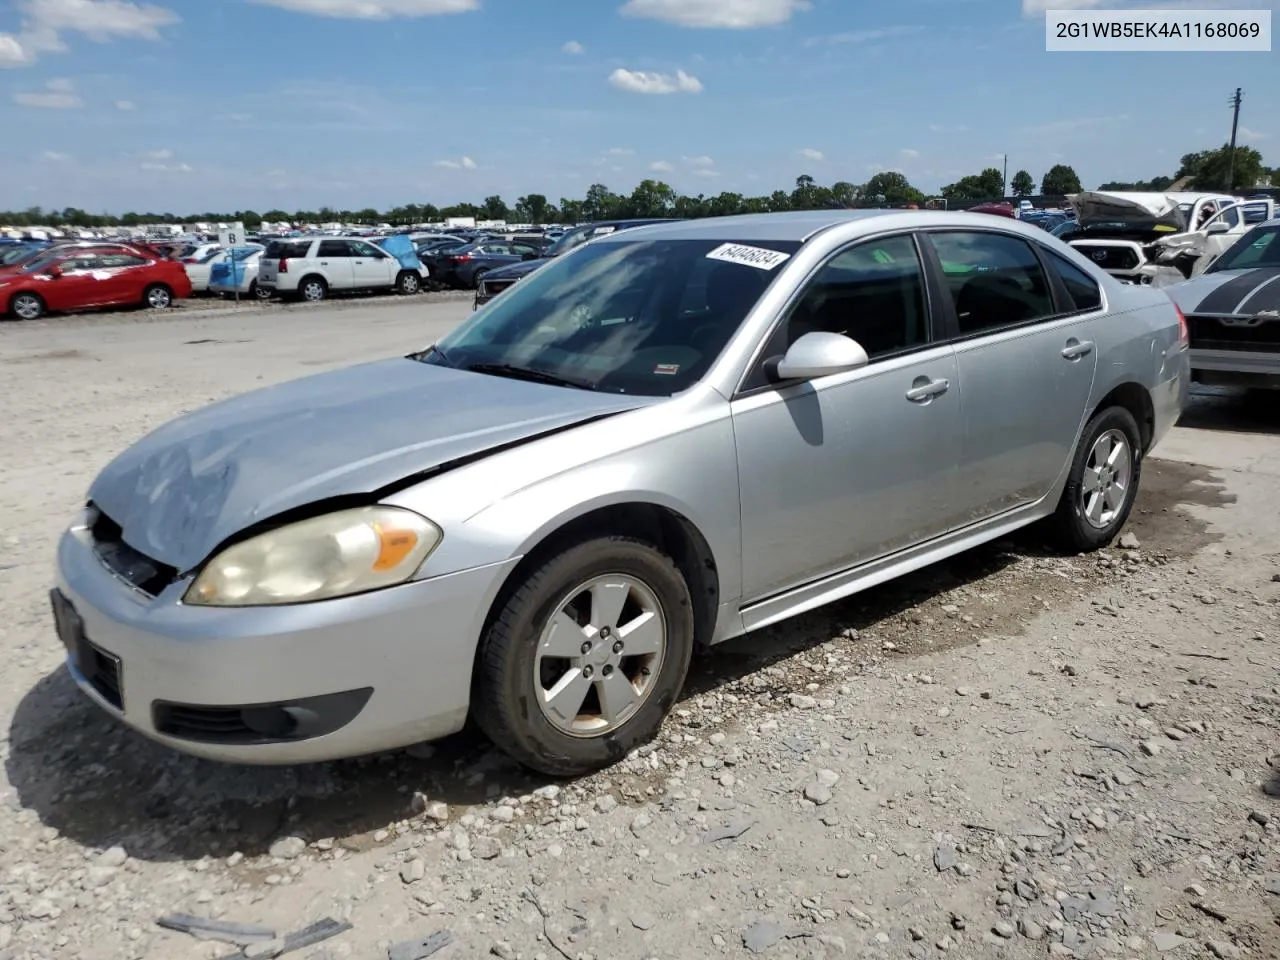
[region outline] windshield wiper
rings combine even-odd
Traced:
[[[434,354],[444,365],[452,366],[453,365],[446,354],[437,345],[432,345],[424,350],[408,354],[406,358],[419,362],[428,362],[428,358]]]
[[[563,376],[538,369],[523,367],[506,363],[473,363],[463,369],[473,372],[500,376],[559,386],[566,386],[595,391],[596,385],[586,380]]]

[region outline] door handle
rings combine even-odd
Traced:
[[[928,380],[924,378],[918,378],[915,385],[906,392],[905,396],[910,402],[923,403],[946,392],[949,388],[949,380],[945,379]],[[926,381],[921,384],[921,380]]]
[[[329,263],[326,261],[321,261],[321,265],[324,266],[329,266]]]
[[[1066,359],[1074,361],[1079,359],[1091,353],[1095,344],[1091,341],[1079,341],[1072,337],[1061,351],[1061,356]]]

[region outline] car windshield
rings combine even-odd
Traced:
[[[703,376],[777,274],[780,263],[799,248],[799,242],[768,242],[745,246],[722,240],[656,240],[593,244],[534,273],[483,308],[429,350],[414,356],[424,362],[599,391],[667,397],[687,388]]]
[[[1213,263],[1206,269],[1206,273],[1262,267],[1280,267],[1280,224],[1272,224],[1253,228],[1245,234]]]
[[[21,246],[12,247],[0,249],[0,265],[5,266],[9,266],[19,264],[37,255],[38,251],[29,247]]]

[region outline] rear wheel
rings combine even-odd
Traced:
[[[472,286],[474,289],[478,289],[483,279],[489,270],[482,268],[476,270],[472,278]]]
[[[397,279],[396,288],[399,293],[406,295],[410,295],[417,294],[421,289],[421,276],[414,271],[406,270],[400,273]]]
[[[146,288],[143,295],[143,302],[145,306],[154,309],[167,309],[173,305],[173,293],[168,287],[160,284],[154,284]]]
[[[299,285],[299,295],[302,300],[308,302],[320,302],[326,298],[328,290],[326,282],[320,277],[311,276],[304,279]]]
[[[534,569],[506,600],[484,636],[479,653],[472,702],[475,721],[496,745],[527,767],[554,776],[579,776],[613,763],[655,735],[683,686],[693,648],[694,625],[691,596],[686,582],[671,558],[647,542],[621,537],[607,537],[578,543]]]
[[[1142,464],[1142,437],[1136,420],[1126,408],[1115,406],[1099,411],[1085,427],[1075,454],[1066,486],[1051,522],[1055,540],[1064,548],[1076,552],[1091,551],[1105,546],[1114,539],[1128,518],[1138,491]]]
[[[11,299],[9,307],[11,316],[19,320],[36,320],[45,314],[46,308],[42,299],[34,293],[19,293]]]
[[[248,292],[249,296],[259,301],[265,301],[270,299],[273,294],[271,290],[267,290],[259,286],[256,280],[252,281]]]

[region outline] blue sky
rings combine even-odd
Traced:
[[[1046,53],[1043,7],[1120,7],[1122,0],[725,0],[0,0],[0,209],[77,206],[92,211],[387,207],[406,202],[445,204],[499,193],[510,202],[528,192],[579,198],[593,181],[625,193],[644,177],[663,179],[683,193],[770,193],[808,172],[821,182],[863,182],[877,170],[895,169],[928,191],[1008,157],[1009,173],[1026,167],[1037,180],[1055,162],[1072,164],[1086,184],[1172,173],[1180,154],[1223,144],[1230,131],[1229,94],[1244,87],[1241,139],[1280,165],[1280,53]],[[1158,7],[1277,9],[1280,0],[1167,0]]]

